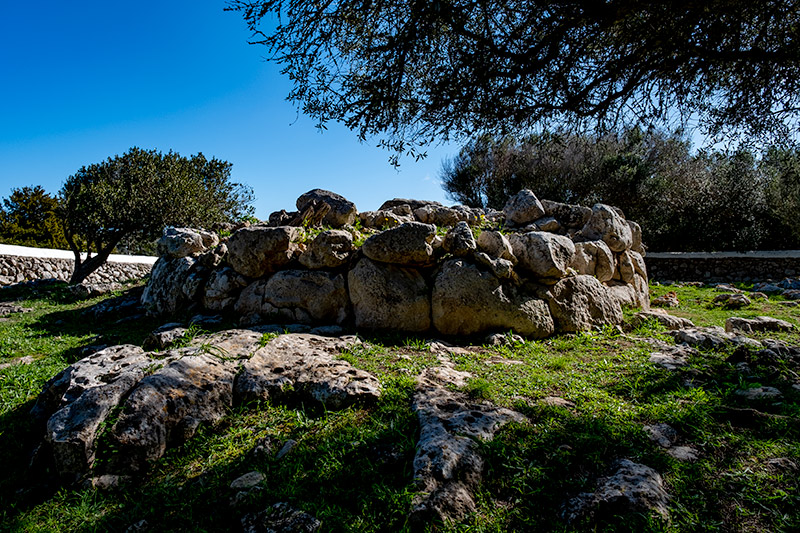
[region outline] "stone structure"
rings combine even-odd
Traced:
[[[777,280],[800,275],[800,250],[788,251],[740,252],[686,253],[648,253],[645,260],[648,272],[653,280],[720,282],[738,281],[747,282],[752,281]]]
[[[282,322],[449,335],[475,335],[512,330],[528,337],[541,338],[557,332],[572,332],[622,321],[621,305],[650,308],[640,226],[627,220],[614,207],[598,204],[591,208],[540,200],[528,189],[511,198],[502,212],[403,199],[388,201],[377,211],[357,214],[353,205],[336,194],[316,189],[300,197],[297,212],[272,213],[269,222],[240,229],[220,242],[189,228],[171,229],[158,244],[162,252],[142,297],[142,304],[153,315],[172,315],[183,312],[235,313],[242,325]]]
[[[52,250],[3,245],[0,251],[0,286],[9,285],[20,282],[43,279],[55,279],[68,282],[72,274],[74,265],[71,252],[60,250]],[[131,279],[141,278],[150,273],[155,258],[124,256],[111,256],[110,261],[88,276],[86,283],[90,284],[119,282]]]

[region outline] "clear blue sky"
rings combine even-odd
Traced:
[[[457,152],[457,146],[432,147],[425,161],[404,160],[398,172],[388,162],[389,153],[371,143],[359,143],[354,133],[335,123],[322,134],[285,99],[291,85],[278,72],[278,66],[264,61],[264,48],[246,43],[250,35],[239,13],[224,12],[224,0],[186,0],[119,2],[45,0],[37,2],[5,2],[0,24],[0,197],[7,197],[12,188],[39,184],[55,194],[67,177],[81,167],[124,152],[132,146],[176,151],[185,156],[199,152],[233,162],[233,178],[254,188],[256,215],[262,219],[276,209],[293,209],[297,196],[315,187],[333,190],[355,202],[360,211],[375,209],[385,199],[402,196],[447,202],[438,180],[441,161]]]

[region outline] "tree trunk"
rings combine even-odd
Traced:
[[[73,251],[75,257],[75,266],[70,280],[70,284],[78,284],[82,282],[92,273],[106,263],[109,256],[114,248],[118,243],[121,238],[116,238],[104,247],[95,255],[91,257],[87,257],[86,260],[81,260],[79,251],[74,246]]]

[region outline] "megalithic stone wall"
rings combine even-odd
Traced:
[[[53,279],[68,281],[72,275],[74,264],[71,251],[43,249],[17,246],[0,245],[0,286],[4,286],[27,281],[46,279]],[[155,259],[141,256],[112,256],[112,260],[90,275],[87,279],[87,283],[109,283],[141,278],[149,274]]]
[[[143,304],[153,315],[171,315],[201,308],[211,312],[234,313],[242,326],[268,322],[345,325],[359,329],[466,335],[513,331],[534,339],[622,321],[621,306],[650,307],[640,227],[614,208],[599,203],[591,208],[540,200],[528,189],[511,198],[502,212],[397,198],[386,203],[377,211],[358,213],[352,203],[329,191],[314,190],[299,197],[296,212],[273,212],[269,222],[241,228],[220,241],[209,233],[185,228],[169,229],[159,242],[159,257],[143,295]]]

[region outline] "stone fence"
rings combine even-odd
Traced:
[[[687,281],[724,282],[739,281],[743,282],[777,280],[800,275],[800,250],[787,251],[737,252],[688,253],[671,252],[667,253],[647,253],[645,261],[650,279],[657,281]]]
[[[403,199],[388,200],[378,211],[358,213],[353,204],[329,191],[314,190],[299,197],[296,212],[279,211],[270,215],[270,222],[242,228],[221,240],[213,233],[185,228],[169,228],[159,242],[159,257],[141,300],[150,314],[167,315],[202,312],[235,314],[241,325],[292,323],[354,327],[358,329],[465,336],[512,332],[537,339],[559,332],[573,332],[622,321],[622,305],[649,308],[648,286],[639,226],[610,206],[598,204],[591,208],[539,200],[527,189],[510,199],[502,212]]]
[[[0,244],[0,287],[26,281],[45,279],[53,279],[68,281],[73,271],[74,262],[73,255],[70,251],[62,250],[44,249]],[[86,283],[103,283],[118,282],[143,277],[150,273],[153,264],[157,258],[144,256],[131,256],[111,255],[108,262],[87,278]]]

